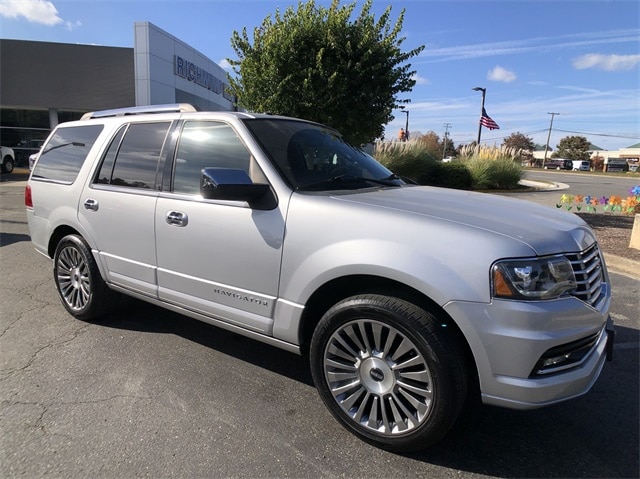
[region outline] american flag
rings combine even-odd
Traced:
[[[487,114],[485,109],[483,107],[482,111],[482,115],[480,121],[481,125],[491,130],[495,129],[499,129],[499,127],[497,123],[491,118]]]

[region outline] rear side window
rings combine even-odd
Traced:
[[[69,184],[74,182],[90,150],[103,129],[103,125],[89,125],[58,129],[46,144],[33,171],[32,178],[39,178]]]
[[[156,176],[164,142],[171,123],[167,122],[153,122],[151,123],[138,123],[130,124],[126,130],[120,130],[113,139],[104,159],[97,176],[97,183],[145,189],[155,189]]]

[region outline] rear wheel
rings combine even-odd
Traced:
[[[4,173],[9,174],[13,172],[15,163],[13,159],[9,156],[5,156],[2,161],[1,168],[2,173]]]
[[[313,379],[324,402],[335,417],[352,432],[374,445],[393,451],[409,451],[424,448],[440,439],[451,427],[460,413],[466,397],[466,379],[462,356],[456,342],[442,322],[435,316],[411,303],[395,298],[377,295],[362,295],[345,299],[330,309],[320,321],[312,339],[310,356]]]
[[[96,263],[86,242],[80,237],[76,235],[67,235],[58,243],[54,257],[54,279],[58,292],[63,304],[69,313],[81,320],[95,320],[109,312],[109,301],[112,296],[111,291],[106,285],[101,276]]]

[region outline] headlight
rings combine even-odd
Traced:
[[[570,262],[565,256],[553,256],[553,257],[510,260],[497,262],[492,269],[492,293],[494,297],[514,299],[551,299],[576,290],[576,279]]]

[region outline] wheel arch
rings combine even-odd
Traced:
[[[50,237],[47,249],[47,253],[51,259],[54,257],[57,246],[61,239],[68,235],[72,234],[76,234],[84,239],[83,235],[79,231],[72,227],[68,225],[60,225],[53,231]]]
[[[302,354],[307,355],[309,351],[309,347],[315,328],[326,311],[340,301],[352,296],[362,294],[377,294],[395,297],[412,303],[421,308],[429,311],[441,321],[441,326],[451,331],[451,336],[464,353],[464,360],[469,376],[470,393],[473,393],[478,380],[476,365],[471,349],[462,331],[448,313],[430,298],[414,288],[394,280],[387,278],[369,275],[352,275],[334,279],[323,285],[312,294],[307,302],[301,319],[300,338],[300,346]]]

